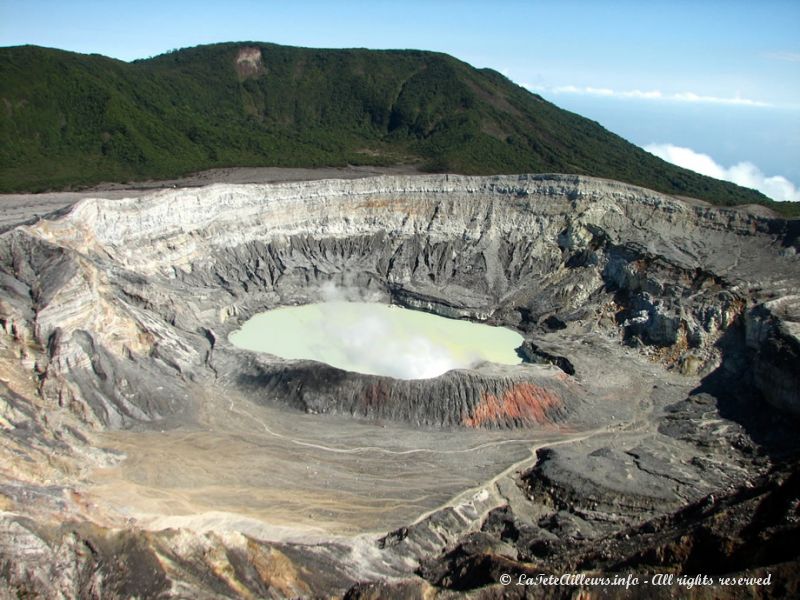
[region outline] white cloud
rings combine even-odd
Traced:
[[[606,96],[611,96],[615,95],[614,90],[607,88],[603,88],[585,87],[586,93],[595,95]]]
[[[749,162],[740,162],[727,169],[719,164],[708,155],[696,152],[689,148],[677,146],[670,144],[650,144],[643,148],[649,152],[673,164],[717,179],[726,180],[748,188],[756,189],[774,200],[800,202],[800,192],[791,181],[782,176],[766,176],[757,166]]]
[[[800,53],[792,52],[787,52],[784,51],[780,52],[765,53],[763,56],[769,59],[782,61],[793,62],[800,62]]]
[[[574,94],[633,99],[658,100],[692,103],[704,103],[763,107],[772,106],[765,102],[744,98],[737,94],[735,97],[721,97],[698,94],[693,92],[665,93],[659,90],[616,90],[608,88],[598,88],[590,86],[581,87],[572,85],[549,87],[524,84],[527,89],[536,92],[559,94]]]

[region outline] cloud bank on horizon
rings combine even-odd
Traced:
[[[800,62],[800,53],[794,52],[783,51],[779,52],[772,52],[764,54],[764,57],[769,59],[774,60],[789,62]]]
[[[645,150],[673,164],[713,178],[729,181],[741,186],[758,190],[773,200],[800,202],[800,190],[790,181],[782,176],[767,176],[755,165],[749,161],[740,162],[728,168],[724,167],[705,154],[696,152],[690,148],[666,144],[651,144],[644,146]]]
[[[580,86],[571,85],[547,87],[524,84],[523,86],[529,90],[535,92],[559,94],[573,94],[615,98],[621,98],[643,100],[658,100],[691,103],[699,103],[757,107],[772,107],[770,103],[742,97],[738,95],[731,97],[722,97],[699,94],[692,92],[667,93],[660,90],[616,90],[604,87]]]

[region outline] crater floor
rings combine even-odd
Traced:
[[[655,407],[647,399],[654,366],[638,357],[621,355],[618,359],[628,362],[627,374],[605,384],[590,418],[535,428],[493,430],[452,428],[445,430],[422,429],[386,420],[377,421],[339,416],[304,414],[256,404],[228,389],[209,389],[197,414],[197,423],[159,431],[115,431],[94,434],[95,445],[125,454],[125,459],[113,467],[98,469],[88,477],[87,494],[151,529],[180,526],[201,530],[233,529],[269,539],[303,541],[323,539],[325,535],[379,534],[407,525],[442,507],[455,505],[484,488],[497,495],[491,483],[497,478],[534,465],[536,448],[573,443],[595,437],[639,439],[657,427],[646,413]],[[664,396],[677,402],[697,383],[680,378],[672,382]],[[539,366],[519,367],[538,370]]]

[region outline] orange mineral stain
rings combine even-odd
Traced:
[[[465,416],[461,422],[466,426],[476,428],[486,424],[496,423],[511,420],[518,420],[530,423],[543,424],[548,423],[552,420],[548,416],[549,411],[562,405],[561,399],[554,393],[544,388],[528,383],[514,385],[499,397],[492,394],[483,394],[480,402],[474,409],[471,416]]]

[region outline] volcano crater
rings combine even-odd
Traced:
[[[24,351],[40,371],[43,388],[104,428],[163,419],[185,409],[183,380],[233,387],[257,401],[282,404],[310,412],[335,413],[433,426],[519,427],[552,423],[590,402],[593,374],[574,369],[576,347],[593,335],[621,353],[637,349],[665,367],[690,376],[706,375],[720,367],[724,357],[718,342],[733,326],[745,324],[754,277],[764,285],[797,265],[788,254],[796,242],[778,220],[690,204],[629,185],[575,176],[466,177],[424,176],[237,186],[226,185],[162,192],[136,199],[80,201],[66,216],[17,229],[4,236],[7,288],[14,292],[6,304],[5,328],[34,344]],[[516,368],[486,364],[477,369],[457,370],[429,381],[404,381],[352,373],[313,363],[257,357],[232,347],[226,337],[246,319],[264,309],[315,302],[331,284],[357,299],[368,297],[447,317],[505,326],[523,333],[526,364]],[[775,404],[797,410],[797,393],[771,386],[763,394]],[[753,381],[757,384],[777,366],[756,364]],[[780,337],[780,326],[757,334]],[[753,316],[760,326],[776,319]],[[748,332],[741,346],[754,348]]]
[[[597,540],[627,554],[619,533],[647,522],[645,544],[669,542],[667,522],[683,528],[685,507],[740,488],[747,499],[752,480],[797,451],[793,425],[800,410],[800,309],[797,225],[792,221],[676,198],[625,184],[580,176],[544,175],[481,177],[429,175],[171,189],[132,199],[82,199],[68,210],[0,233],[0,421],[6,469],[15,483],[0,487],[5,514],[0,524],[26,542],[7,547],[9,580],[20,589],[50,590],[63,553],[122,587],[126,575],[101,565],[152,564],[166,585],[183,585],[198,597],[211,589],[197,573],[234,573],[231,585],[264,595],[255,578],[237,571],[242,564],[272,564],[292,582],[291,594],[342,595],[358,582],[390,580],[459,587],[462,559],[494,570],[495,548],[525,560],[590,560]],[[481,361],[424,380],[355,373],[312,360],[289,359],[235,347],[228,336],[261,311],[315,304],[332,288],[345,300],[376,302],[509,329],[522,336],[520,365]],[[73,540],[86,540],[92,559]]]

